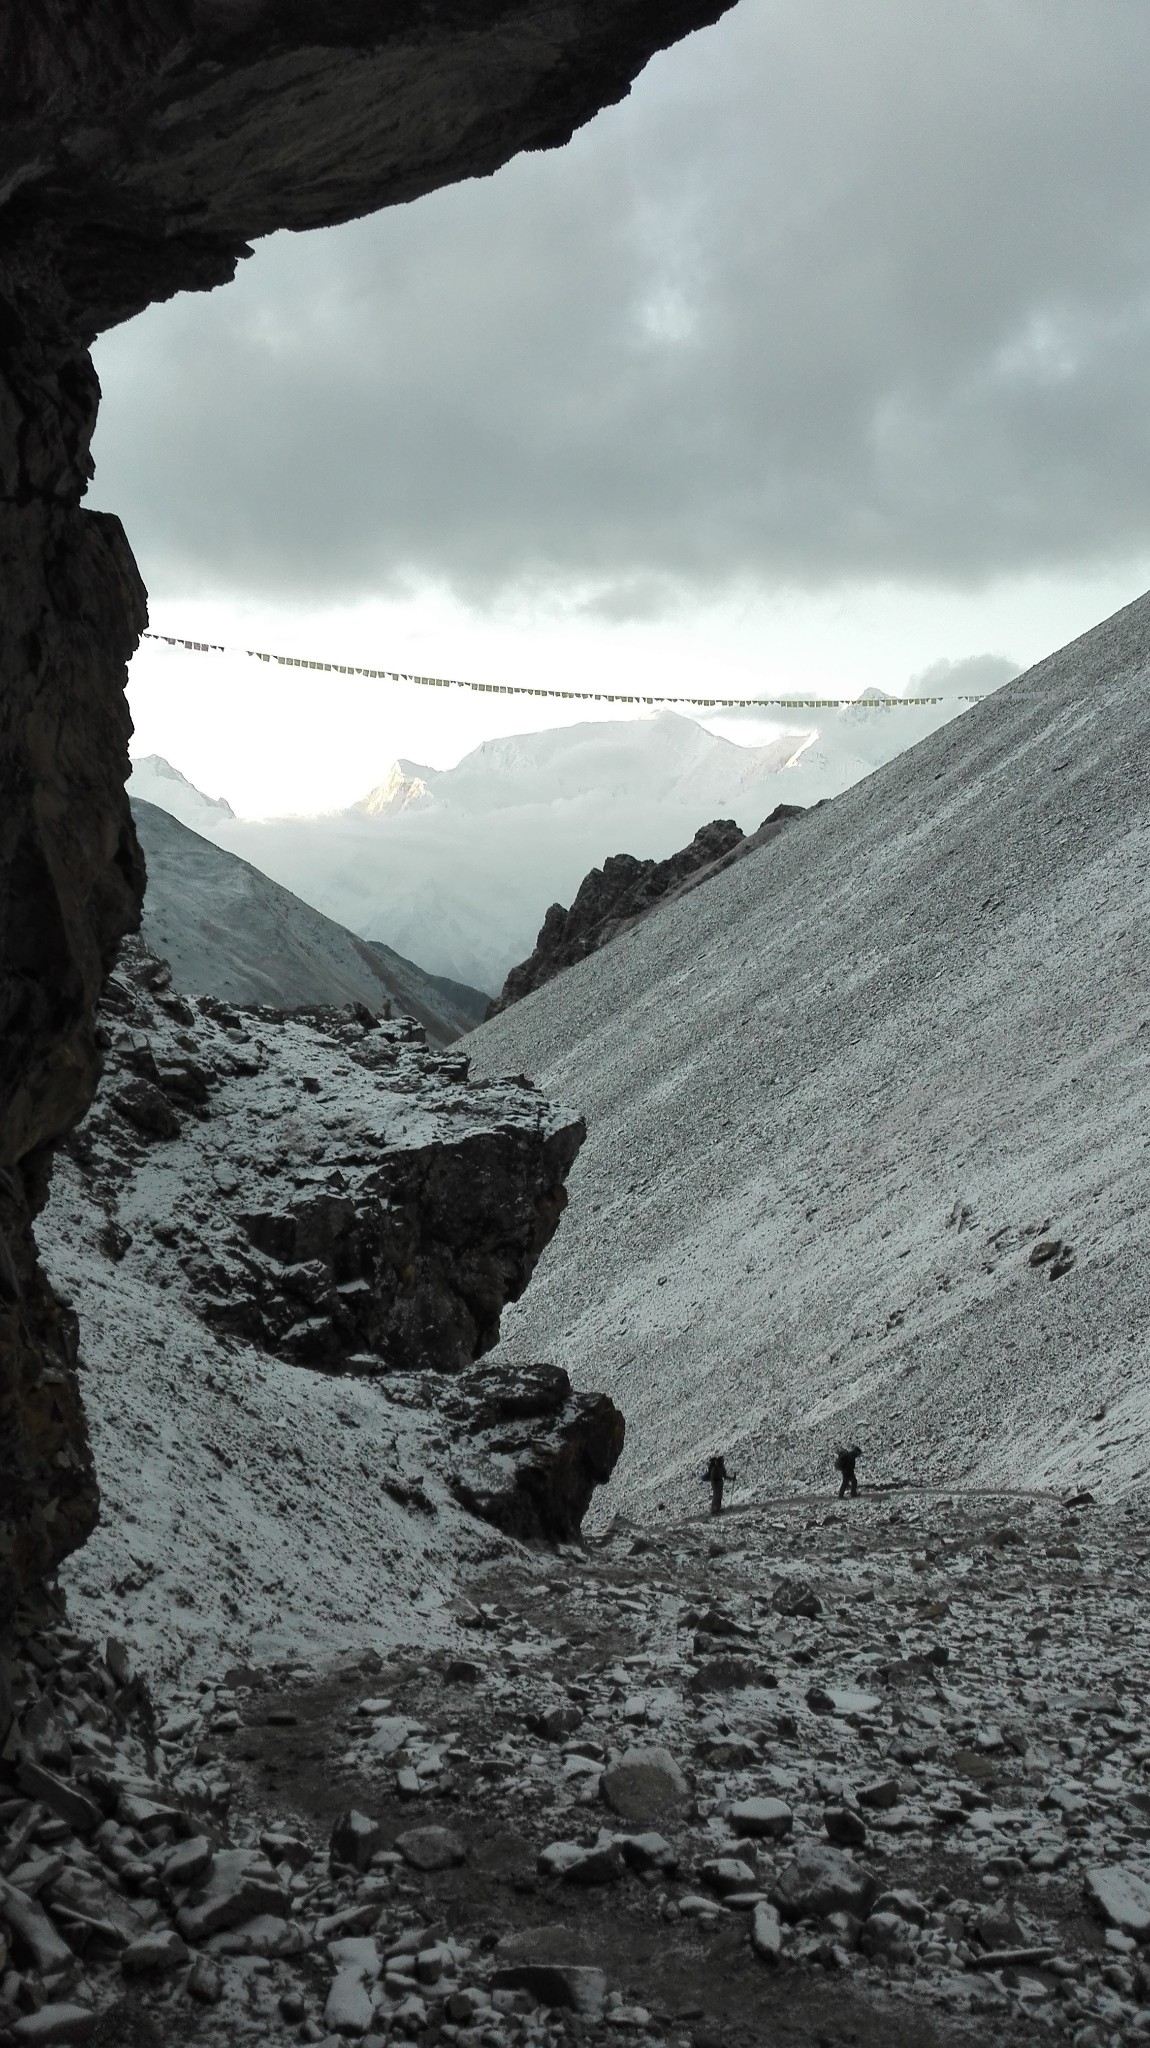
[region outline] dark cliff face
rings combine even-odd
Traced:
[[[621,97],[650,54],[725,11],[720,0],[400,0],[388,7],[366,0],[31,0],[0,15],[0,904],[0,1168],[4,1168],[0,1316],[0,1621],[23,1583],[52,1569],[89,1529],[98,1505],[68,1346],[36,1262],[30,1222],[44,1198],[52,1148],[85,1112],[97,1083],[94,1006],[120,937],[137,926],[145,876],[123,788],[127,767],[126,665],[146,621],[145,594],[119,522],[82,509],[99,391],[87,351],[96,333],[161,298],[226,282],[254,236],[339,222],[494,169],[521,149],[558,145],[599,108]]]
[[[775,836],[791,818],[800,815],[802,807],[781,804],[755,832],[745,836],[734,820],[716,820],[701,828],[687,847],[660,862],[617,854],[586,875],[569,910],[556,903],[549,908],[531,956],[509,972],[502,991],[487,1007],[489,1019],[626,931],[661,905],[687,892]]]

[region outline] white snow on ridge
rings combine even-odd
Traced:
[[[362,938],[382,941],[429,971],[494,992],[509,968],[530,953],[546,909],[556,900],[569,904],[586,872],[614,852],[662,859],[690,842],[699,826],[717,817],[732,817],[751,830],[781,801],[809,805],[839,790],[955,713],[956,704],[887,711],[846,709],[826,714],[816,734],[798,724],[756,745],[738,744],[673,711],[614,723],[603,720],[487,741],[448,771],[400,760],[359,802],[340,813],[253,821],[207,813],[184,819]],[[141,794],[163,806],[167,785],[155,775]]]
[[[209,798],[191,783],[184,775],[161,756],[152,754],[133,760],[128,786],[129,796],[152,804],[169,812],[183,823],[200,832],[211,831],[218,824],[236,815],[225,798]]]
[[[608,1390],[628,1417],[627,1448],[603,1505],[694,1499],[693,1467],[720,1447],[750,1492],[831,1480],[836,1442],[863,1444],[862,1477],[1126,1489],[1150,1475],[1150,996],[1150,599],[1142,599],[687,898],[668,906],[468,1039],[477,1073],[524,1071],[586,1116],[590,1134],[570,1180],[571,1204],[525,1298],[504,1320],[506,1355],[561,1362],[579,1385]],[[1074,1245],[1074,1268],[1057,1280],[1029,1254],[1046,1236]]]

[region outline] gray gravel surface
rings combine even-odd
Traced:
[[[806,819],[778,841],[565,974],[468,1038],[476,1073],[525,1072],[586,1116],[590,1134],[571,1181],[571,1207],[524,1300],[503,1324],[509,1356],[554,1358],[581,1384],[607,1389],[628,1416],[629,1443],[610,1494],[615,1502],[685,1498],[701,1459],[721,1445],[745,1497],[828,1470],[838,1441],[861,1443],[860,1474],[1129,1489],[1148,1472],[1146,1346],[1150,1002],[1147,986],[1150,600],[1143,598]]]

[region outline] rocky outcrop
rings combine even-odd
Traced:
[[[779,804],[754,834],[744,835],[734,820],[716,820],[698,830],[690,845],[663,861],[640,860],[628,855],[612,856],[585,877],[569,910],[557,903],[549,907],[531,956],[510,971],[501,992],[487,1007],[488,1019],[623,933],[660,905],[678,898],[777,835],[789,820],[801,814],[802,807]]]
[[[113,1259],[143,1241],[190,1297],[200,1320],[303,1366],[367,1376],[397,1371],[457,1372],[497,1342],[502,1307],[521,1294],[566,1204],[565,1179],[585,1133],[582,1121],[554,1111],[526,1080],[471,1085],[464,1057],[431,1053],[411,1019],[382,1019],[360,1004],[336,1009],[239,1009],[209,997],[192,1004],[173,990],[168,966],[136,939],[126,942],[104,998],[107,1073],[103,1097],[67,1144],[106,1220],[103,1243]]]
[[[507,1534],[524,1540],[573,1541],[578,1535],[595,1487],[609,1479],[624,1445],[625,1419],[607,1395],[573,1392],[567,1372],[554,1365],[477,1367],[440,1399],[440,1410],[457,1432],[447,1480],[458,1501]]]
[[[558,10],[546,0],[484,0],[463,11],[440,0],[388,7],[356,0],[325,9],[265,0],[224,8],[204,0],[131,0],[82,8],[32,0],[0,19],[0,784],[0,1168],[4,1169],[5,1292],[0,1320],[0,1622],[30,1579],[50,1570],[90,1527],[97,1503],[67,1346],[37,1269],[30,1222],[44,1197],[51,1148],[88,1107],[99,1071],[93,1032],[98,989],[121,935],[137,926],[144,876],[123,789],[128,764],[125,665],[145,624],[145,596],[119,522],[82,509],[99,390],[87,350],[96,333],[161,298],[226,282],[254,236],[341,221],[495,168],[521,149],[557,145],[601,106],[621,97],[650,54],[722,12],[727,0],[577,0]]]

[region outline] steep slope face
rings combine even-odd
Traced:
[[[683,1494],[693,1466],[718,1447],[751,1491],[831,1476],[836,1441],[860,1442],[862,1478],[913,1476],[1128,1486],[1150,1469],[1147,1327],[1150,1218],[1150,1020],[1145,965],[1150,944],[1150,599],[1142,599],[727,872],[505,1012],[468,1041],[477,1072],[527,1071],[580,1109],[589,1126],[563,1237],[542,1263],[528,1303],[508,1319],[502,1356],[548,1355],[613,1393],[628,1416],[630,1442],[618,1479],[624,1496]]]
[[[0,630],[0,1146],[6,1247],[0,1341],[0,1621],[28,1580],[55,1565],[90,1527],[96,1502],[68,1350],[36,1263],[31,1221],[44,1199],[51,1148],[84,1111],[96,1086],[95,1003],[118,939],[138,921],[144,874],[123,788],[127,767],[126,665],[146,622],[144,591],[118,520],[82,510],[99,389],[87,350],[99,330],[178,290],[208,288],[229,279],[251,236],[339,221],[496,168],[520,149],[557,145],[600,107],[622,96],[650,54],[722,12],[724,0],[621,0],[607,11],[590,0],[488,0],[463,12],[441,0],[380,9],[376,0],[346,0],[334,9],[262,0],[236,7],[157,0],[81,9],[39,0],[0,19],[0,579],[6,596]]]
[[[180,823],[168,811],[132,795],[133,815],[149,869],[142,930],[145,941],[170,962],[176,987],[188,995],[209,994],[235,1002],[287,1008],[301,1004],[363,1003],[377,1011],[393,1004],[424,1026],[432,1043],[445,1046],[482,1019],[486,1000],[483,993],[430,976],[389,949],[362,941],[241,860]]]
[[[530,957],[510,972],[499,997],[489,1005],[486,1014],[491,1017],[631,928],[640,919],[703,882],[777,835],[792,816],[802,815],[797,806],[779,805],[753,834],[744,835],[734,820],[716,820],[698,830],[690,844],[664,862],[638,861],[628,855],[613,856],[585,877],[569,910],[558,904],[550,906]]]

